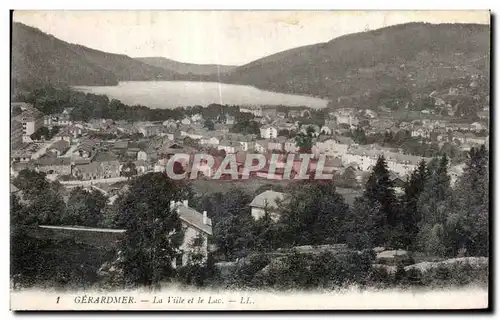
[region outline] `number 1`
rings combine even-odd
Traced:
[[[57,297],[57,303],[56,301],[57,305],[59,303],[60,297]]]

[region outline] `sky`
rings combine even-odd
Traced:
[[[476,23],[489,24],[490,15],[489,11],[298,11],[14,11],[13,20],[32,26],[65,41],[112,53],[125,54],[132,57],[163,57],[184,62],[206,64],[242,65],[271,54],[296,47],[328,41],[342,35],[410,22],[451,23]]]

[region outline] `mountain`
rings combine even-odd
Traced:
[[[438,85],[443,82],[477,74],[489,77],[490,45],[490,25],[468,24],[446,24],[408,23],[360,33],[345,35],[327,42],[296,48],[271,55],[236,68],[228,73],[219,76],[221,82],[228,83],[250,85],[266,90],[323,97],[335,100],[344,97],[358,99],[383,92],[403,89],[414,92]]]
[[[238,66],[225,65],[205,64],[197,64],[185,63],[161,57],[139,57],[135,59],[143,63],[175,72],[176,73],[184,75],[205,75],[221,73],[226,73],[231,71]]]
[[[12,75],[13,86],[19,85],[28,86],[48,84],[61,85],[116,85],[119,81],[140,80],[174,79],[177,75],[172,71],[146,64],[125,55],[108,53],[83,46],[69,43],[42,32],[38,29],[19,23],[12,23]]]

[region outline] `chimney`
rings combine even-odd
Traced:
[[[203,211],[203,224],[208,225],[208,222],[207,211]]]
[[[185,207],[188,207],[188,200],[183,200],[182,202]]]

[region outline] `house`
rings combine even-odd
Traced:
[[[235,117],[231,115],[227,114],[225,116],[225,124],[227,125],[231,125],[235,124]]]
[[[206,211],[200,213],[189,206],[188,200],[181,201],[170,201],[170,210],[175,210],[177,213],[181,221],[184,234],[184,238],[177,255],[172,263],[174,267],[180,267],[189,264],[202,264],[206,262],[208,257],[208,237],[212,236],[212,221],[208,216]]]
[[[336,157],[346,153],[350,146],[354,144],[354,141],[349,137],[340,136],[332,137],[327,137],[323,136],[318,138],[318,139],[313,146],[312,150],[313,154],[317,157],[321,154],[323,154]]]
[[[415,129],[411,131],[411,136],[413,137],[430,138],[430,131],[427,129],[421,127],[416,129]]]
[[[271,119],[275,119],[277,116],[277,109],[273,107],[267,107],[262,109],[262,115],[263,117],[267,117]]]
[[[458,141],[460,143],[465,143],[466,141],[466,135],[464,133],[460,132],[452,132],[451,136],[451,140],[454,141]]]
[[[198,114],[193,114],[191,117],[191,122],[194,123],[198,123],[202,121],[203,120],[203,116],[201,114],[197,113]]]
[[[187,118],[185,118],[181,120],[181,124],[186,125],[190,125],[191,123],[191,119],[190,119],[186,117]]]
[[[163,127],[160,125],[147,125],[139,128],[139,132],[145,137],[157,136],[161,134],[163,130]]]
[[[143,174],[149,171],[150,167],[148,162],[144,160],[137,160],[133,162],[137,171],[138,174]]]
[[[289,109],[288,112],[288,117],[291,118],[297,118],[301,117],[301,110],[297,109]]]
[[[23,142],[29,142],[29,136],[31,135],[43,127],[44,123],[44,114],[32,106],[28,104],[21,108],[22,112],[13,118],[13,119],[21,123],[22,128],[23,132]]]
[[[284,112],[277,112],[276,114],[277,118],[284,119],[286,118],[286,113]]]
[[[252,114],[256,117],[261,117],[263,116],[261,107],[256,106],[243,106],[239,108],[239,112],[244,113],[248,113]]]
[[[35,170],[39,172],[44,172],[48,174],[70,175],[72,171],[71,164],[71,158],[61,158],[54,156],[45,155],[34,161]]]
[[[149,147],[139,151],[137,154],[137,160],[141,161],[140,160],[148,162],[155,162],[158,158],[158,154],[154,148],[150,147]]]
[[[251,214],[254,219],[257,220],[263,217],[266,213],[276,222],[279,218],[278,209],[279,205],[278,202],[283,201],[285,194],[280,192],[276,192],[271,190],[267,190],[256,196],[253,200],[249,205],[251,208]]]
[[[336,125],[336,124],[330,121],[329,122],[322,126],[320,130],[320,133],[327,135],[332,135],[337,126]]]
[[[472,144],[485,144],[486,138],[487,137],[481,137],[474,135],[476,134],[471,133],[467,133],[465,134],[466,140],[466,142]]]
[[[218,137],[214,136],[207,136],[201,138],[199,144],[200,142],[200,145],[217,146],[218,144],[219,146],[220,140]]]
[[[69,142],[68,142],[64,140],[57,140],[47,148],[47,151],[52,153],[59,157],[60,156],[64,154],[69,148],[70,146]]]
[[[267,150],[270,151],[280,151],[280,152],[284,150],[284,146],[285,142],[287,139],[284,137],[277,137],[277,138],[269,140],[267,144]]]
[[[236,153],[236,152],[241,150],[241,146],[239,142],[226,139],[225,139],[220,142],[221,143],[217,146],[217,150],[223,150],[228,154]]]
[[[87,164],[79,165],[75,165],[73,169],[72,175],[76,178],[82,180],[93,180],[100,179],[115,178],[120,176],[120,165],[119,161],[113,160],[115,161],[93,162]]]
[[[342,160],[345,166],[353,164],[354,162],[361,171],[370,171],[375,165],[378,159],[382,154],[385,158],[387,163],[388,169],[402,176],[411,173],[418,165],[421,160],[430,161],[430,159],[417,156],[403,154],[389,151],[386,149],[378,149],[359,146],[351,146],[346,153],[342,155]]]
[[[260,153],[265,152],[267,149],[268,151],[268,141],[266,140],[256,140],[254,146],[254,150]]]
[[[86,139],[81,142],[80,143],[76,149],[73,154],[82,158],[93,158],[97,152],[97,150],[99,142],[97,140],[87,139]]]
[[[260,134],[261,138],[266,139],[272,139],[277,137],[278,135],[278,130],[275,126],[269,125],[265,125],[260,128]]]
[[[299,148],[297,147],[295,139],[291,138],[289,139],[287,139],[284,143],[284,151],[290,153],[294,153],[298,152]]]
[[[486,130],[487,128],[487,126],[485,126],[478,122],[475,122],[471,124],[471,128],[473,131],[480,132],[478,131]]]
[[[378,117],[377,111],[376,113],[374,110],[368,109],[366,109],[362,111],[362,114],[366,117],[372,119],[374,119]]]

